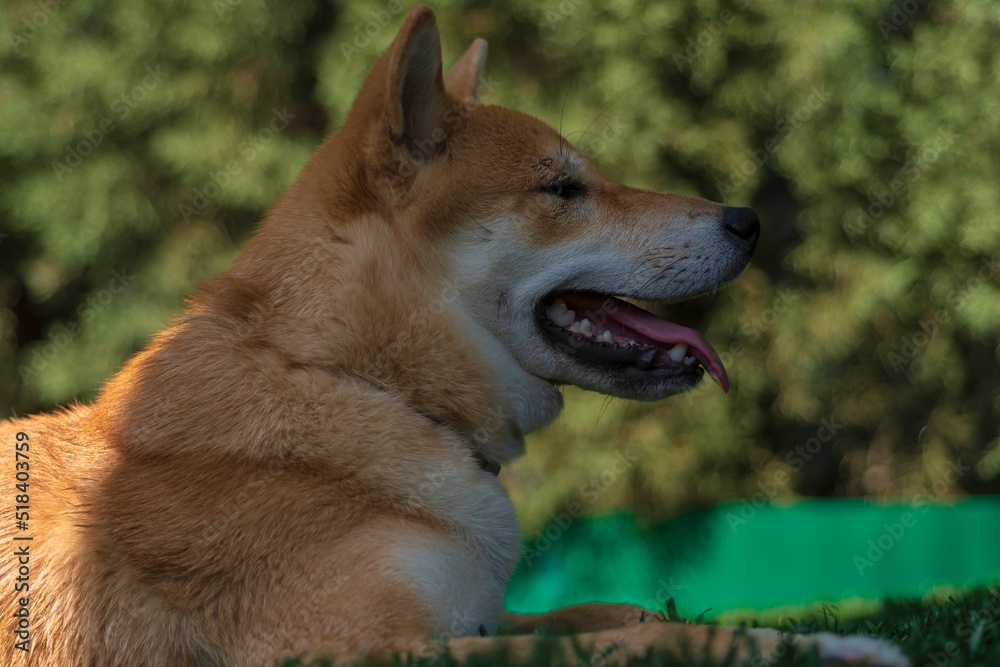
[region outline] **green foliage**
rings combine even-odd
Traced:
[[[784,469],[793,481],[777,495],[947,495],[1000,488],[1000,264],[1000,193],[995,184],[1000,138],[1000,89],[996,85],[1000,8],[991,3],[807,2],[789,6],[776,0],[649,3],[636,0],[444,1],[435,3],[449,63],[478,35],[491,41],[486,102],[520,108],[558,127],[608,174],[630,184],[754,206],[763,218],[763,237],[752,267],[727,290],[671,309],[672,318],[701,328],[724,356],[735,383],[728,397],[712,385],[657,405],[630,404],[568,389],[565,416],[529,442],[529,455],[504,473],[529,529],[541,528],[552,513],[581,498],[581,488],[627,449],[641,460],[586,508],[592,514],[628,506],[653,519],[690,505],[750,496],[760,480]],[[391,0],[354,2],[217,0],[208,3],[14,0],[0,8],[0,401],[3,414],[21,414],[92,396],[102,381],[180,310],[192,286],[226,268],[263,214],[291,182],[318,141],[341,122],[370,65],[392,38],[408,6]],[[950,460],[973,468],[958,479],[945,478]]]

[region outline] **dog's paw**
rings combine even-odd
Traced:
[[[831,633],[819,633],[810,635],[798,636],[794,639],[797,652],[806,653],[815,649],[825,665],[853,665],[869,667],[911,667],[910,662],[897,646],[890,641],[861,635],[851,635],[843,636]]]

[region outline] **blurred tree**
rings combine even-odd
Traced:
[[[986,2],[799,2],[794,13],[778,0],[687,3],[447,0],[435,3],[448,63],[477,35],[491,41],[486,100],[535,114],[560,129],[608,175],[628,183],[756,207],[764,220],[763,238],[752,267],[734,287],[670,309],[671,318],[700,327],[721,352],[735,381],[728,397],[710,385],[660,404],[626,403],[567,389],[568,409],[555,425],[531,439],[528,456],[504,472],[529,529],[541,528],[552,513],[576,503],[592,514],[629,506],[648,519],[716,500],[804,495],[937,496],[1000,489],[1000,237],[998,189],[1000,7]],[[209,2],[11,0],[0,11],[0,415],[21,414],[93,396],[100,383],[180,310],[192,286],[227,267],[269,205],[289,185],[317,142],[341,122],[369,67],[391,40],[408,6],[394,0],[353,2],[221,0]]]

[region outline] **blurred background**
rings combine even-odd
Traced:
[[[606,174],[628,184],[754,207],[763,219],[763,237],[748,272],[730,288],[672,309],[671,317],[703,331],[725,361],[735,388],[727,395],[709,382],[692,393],[657,404],[627,403],[567,388],[567,409],[555,425],[529,438],[528,456],[503,471],[527,535],[526,556],[553,554],[587,531],[638,547],[660,540],[689,546],[714,533],[717,548],[764,526],[788,501],[815,498],[857,498],[842,528],[809,515],[784,541],[804,540],[807,528],[840,542],[859,577],[892,570],[867,547],[888,532],[894,557],[964,549],[961,540],[998,532],[988,496],[1000,490],[1000,85],[1000,7],[993,3],[913,0],[840,2],[753,0],[678,2],[564,0],[500,2],[443,0],[435,3],[447,67],[478,36],[491,44],[483,101],[525,110],[557,127]],[[102,381],[176,315],[195,284],[225,269],[325,134],[339,127],[369,67],[394,37],[409,3],[311,0],[106,1],[6,0],[0,10],[0,418],[93,398]],[[969,496],[983,496],[980,519],[928,518]],[[982,576],[1000,575],[1000,544],[979,545]],[[653,564],[641,583],[656,598],[674,570]],[[905,541],[894,525],[913,533],[939,523],[953,532]],[[903,525],[906,508],[893,503],[916,503],[915,527]],[[861,522],[872,527],[850,541],[843,531]],[[589,517],[617,517],[597,531]],[[698,586],[674,582],[681,599]],[[912,582],[934,583],[918,571]]]

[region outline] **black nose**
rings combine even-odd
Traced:
[[[727,207],[723,215],[723,225],[728,232],[747,242],[752,253],[759,237],[760,227],[758,215],[751,209],[744,207]]]

